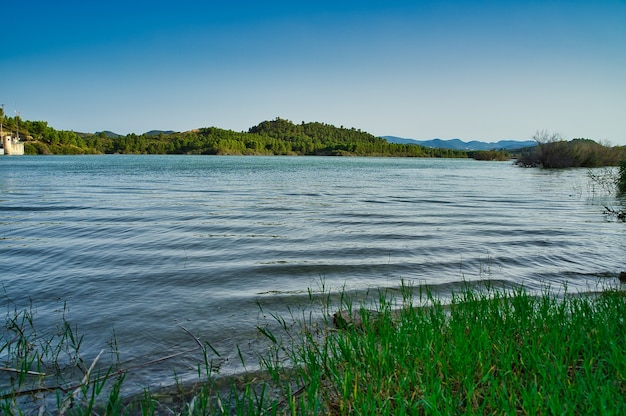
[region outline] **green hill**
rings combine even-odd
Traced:
[[[96,154],[101,153],[162,154],[264,155],[308,155],[363,156],[428,157],[467,157],[467,152],[444,149],[430,149],[419,146],[407,144],[389,143],[384,139],[354,128],[336,127],[328,124],[317,122],[295,124],[287,120],[277,118],[271,121],[264,121],[244,132],[238,132],[212,127],[203,128],[186,132],[152,131],[141,135],[131,134],[122,136],[106,131],[92,134],[55,130],[43,121],[20,121],[20,129],[22,137],[27,137],[25,148],[26,154]],[[8,124],[15,121],[5,117]]]

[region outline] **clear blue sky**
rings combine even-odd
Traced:
[[[212,126],[241,131],[263,121],[279,117],[298,122],[320,121],[339,126],[359,128],[376,135],[391,135],[421,139],[432,138],[493,141],[501,139],[526,140],[543,128],[569,138],[583,137],[626,145],[626,1],[370,1],[366,0],[266,1],[89,1],[8,1],[1,5],[0,101],[10,115],[17,109],[25,119],[44,120],[57,129],[91,132],[103,130],[138,134],[154,129],[181,131]]]

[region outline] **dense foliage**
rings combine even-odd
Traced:
[[[557,134],[551,134],[545,131],[540,131],[535,134],[534,138],[537,142],[537,146],[529,149],[517,159],[518,164],[525,166],[537,166],[545,168],[556,168],[585,167],[590,168],[606,166],[617,166],[622,161],[626,160],[626,146],[614,146],[604,145],[592,140],[580,138],[567,141]]]
[[[473,158],[477,160],[492,161],[504,161],[512,159],[512,154],[505,150],[487,150],[485,151],[474,151],[468,152],[468,156]]]
[[[251,128],[246,132],[238,132],[211,127],[184,132],[165,132],[158,134],[148,133],[140,135],[132,134],[114,137],[105,133],[89,134],[55,130],[43,121],[25,121],[4,117],[4,123],[8,129],[16,129],[19,124],[20,135],[25,142],[25,153],[30,154],[99,154],[103,153],[162,154],[259,155],[335,155],[368,156],[435,157],[468,157],[466,152],[456,150],[427,148],[415,145],[388,143],[386,140],[354,128],[337,127],[318,122],[295,124],[287,120],[277,118],[272,121],[265,121]]]

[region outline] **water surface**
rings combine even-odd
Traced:
[[[84,354],[93,358],[110,340],[114,331],[125,366],[135,364],[195,346],[193,340],[180,325],[221,352],[222,374],[241,370],[237,346],[248,359],[262,347],[256,325],[264,325],[270,311],[285,312],[308,302],[309,292],[318,290],[322,284],[334,292],[345,290],[355,293],[397,288],[402,282],[430,285],[445,294],[466,282],[490,279],[512,286],[522,284],[531,290],[568,287],[569,292],[595,290],[606,281],[615,281],[619,271],[625,269],[626,228],[603,215],[603,204],[619,204],[610,197],[591,193],[586,170],[544,171],[514,167],[510,162],[492,163],[469,160],[295,157],[130,156],[0,157],[0,242],[2,306],[9,310],[34,306],[40,326],[52,326],[64,312],[85,336]],[[136,371],[130,378],[139,385],[171,382],[174,369],[182,379],[194,376],[198,355],[192,354]]]

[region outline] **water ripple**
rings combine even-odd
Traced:
[[[226,356],[237,353],[236,345],[246,345],[254,356],[255,327],[263,317],[257,302],[276,312],[304,304],[319,295],[314,289],[322,280],[336,302],[341,290],[365,297],[381,291],[397,291],[401,281],[426,286],[444,296],[483,281],[512,288],[522,285],[537,292],[549,285],[570,290],[595,290],[602,282],[615,281],[623,263],[626,236],[619,224],[607,222],[601,211],[603,202],[572,191],[585,188],[586,171],[572,170],[553,173],[515,167],[507,163],[481,163],[465,160],[346,158],[265,158],[156,156],[54,157],[6,158],[0,166],[0,254],[6,265],[1,276],[6,302],[21,308],[35,303],[40,319],[50,326],[68,304],[67,316],[86,333],[86,349],[99,352],[114,329],[129,361],[155,356],[181,345],[180,323],[207,339]],[[171,377],[170,368],[145,371],[138,378]]]

